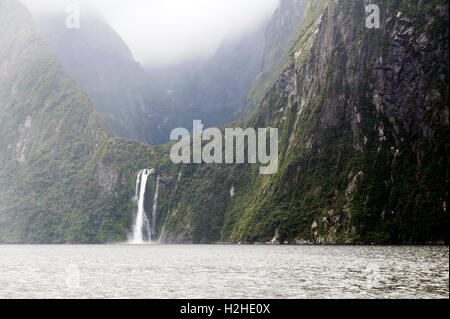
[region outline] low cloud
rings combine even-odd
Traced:
[[[190,59],[213,54],[224,39],[236,37],[255,28],[268,19],[277,7],[280,0],[126,0],[93,0],[87,1],[35,0],[21,0],[35,15],[50,14],[65,14],[65,9],[68,4],[78,4],[81,9],[81,15],[91,10],[96,10],[102,15],[127,43],[138,61],[148,66],[161,66],[175,64]]]

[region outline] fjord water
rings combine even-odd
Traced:
[[[377,246],[266,246],[170,245],[102,245],[92,246],[50,245],[46,246],[0,245],[0,298],[449,298],[449,247]]]

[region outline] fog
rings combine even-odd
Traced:
[[[69,4],[78,4],[81,12],[81,29],[83,16],[92,10],[98,11],[127,43],[133,53],[136,60],[142,64],[150,67],[172,65],[190,59],[208,56],[214,53],[223,40],[237,37],[259,26],[270,17],[278,5],[279,0],[117,0],[84,0],[78,1],[56,0],[20,0],[31,10],[34,15],[51,14],[58,14],[67,15],[65,7]]]

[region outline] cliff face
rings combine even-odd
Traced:
[[[272,201],[291,206],[293,215],[279,225],[280,241],[297,239],[318,242],[354,241],[371,242],[419,242],[447,240],[448,213],[446,209],[448,178],[448,18],[446,2],[427,1],[416,4],[410,1],[398,1],[394,3],[379,3],[382,16],[380,29],[368,29],[365,25],[365,4],[341,1],[331,1],[324,14],[308,58],[302,59],[302,42],[295,47],[290,63],[271,93],[271,100],[264,102],[256,123],[268,123],[280,127],[287,133],[281,141],[283,163]],[[296,223],[301,237],[291,230]],[[259,225],[268,224],[262,218]],[[279,113],[279,107],[284,107],[284,111]],[[303,219],[303,226],[297,221]]]
[[[298,34],[299,28],[304,18],[306,7],[309,1],[301,0],[281,0],[279,6],[270,20],[265,32],[265,42],[264,55],[262,61],[262,68],[249,90],[246,102],[240,113],[240,118],[244,118],[256,110],[267,92],[275,83],[278,79],[283,69],[291,47],[294,43]],[[313,5],[319,8],[324,4],[319,0],[318,3]]]
[[[448,242],[448,113],[448,3],[444,1],[408,1],[378,2],[381,12],[381,28],[366,29],[365,2],[337,1],[309,2],[305,19],[280,79],[267,94],[253,117],[237,126],[260,127],[278,127],[280,131],[280,170],[273,176],[258,176],[256,167],[185,167],[181,183],[186,194],[180,194],[169,218],[164,237],[169,240],[253,242],[257,241],[335,243],[405,243]]]
[[[111,242],[125,239],[131,219],[131,200],[135,176],[138,168],[147,166],[152,155],[149,147],[136,143],[117,139],[110,130],[106,122],[74,80],[67,76],[56,58],[37,33],[31,16],[25,8],[16,1],[0,0],[0,243],[13,243]]]

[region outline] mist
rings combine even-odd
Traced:
[[[207,57],[213,54],[225,39],[233,39],[253,30],[269,19],[279,4],[279,0],[133,0],[86,0],[76,1],[54,0],[21,0],[30,10],[34,15],[55,14],[66,15],[66,5],[71,4],[79,4],[81,15],[81,29],[83,25],[83,15],[93,11],[98,12],[116,31],[128,45],[137,61],[147,67],[162,67],[176,64],[193,59]]]

